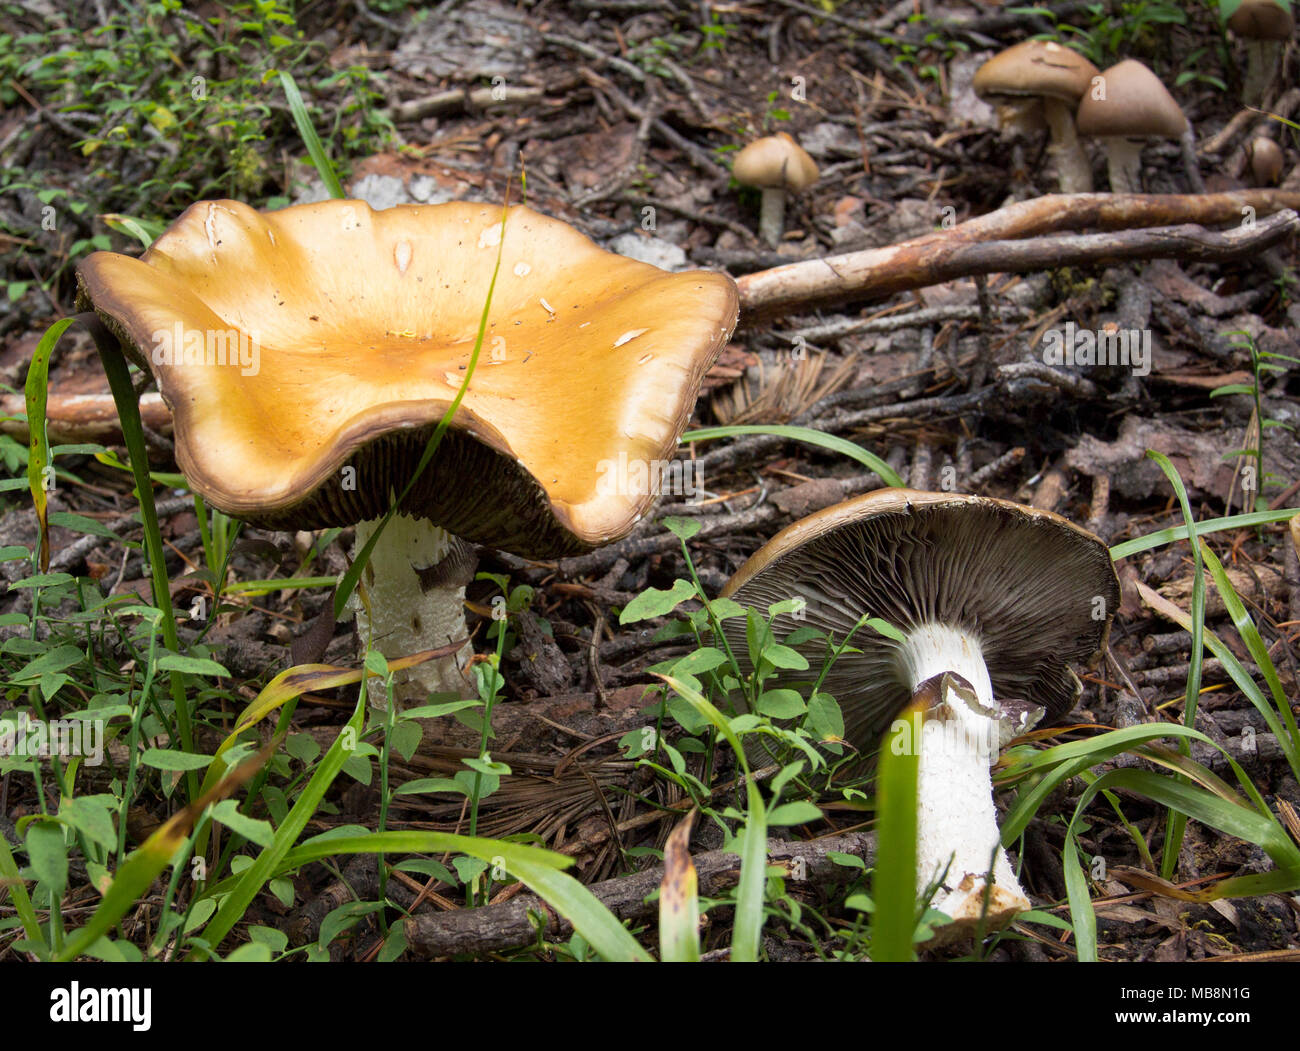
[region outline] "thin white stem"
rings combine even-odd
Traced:
[[[1247,68],[1243,85],[1243,102],[1249,106],[1261,106],[1271,84],[1279,69],[1283,41],[1246,39],[1245,43],[1247,54]]]
[[[1049,149],[1055,163],[1061,193],[1090,193],[1093,189],[1091,163],[1077,135],[1073,115],[1069,107],[1061,100],[1044,98],[1044,111],[1051,133],[1051,145]]]
[[[784,231],[784,215],[786,191],[781,187],[763,188],[761,196],[760,235],[772,248],[777,247]]]
[[[1116,194],[1141,193],[1140,167],[1141,163],[1141,152],[1144,140],[1118,137],[1105,138],[1108,160],[1108,169],[1111,192]]]
[[[389,660],[436,648],[467,636],[464,614],[464,585],[450,586],[436,582],[439,566],[455,548],[455,538],[426,520],[396,514],[382,533],[361,577],[370,606],[368,614],[357,590],[348,603],[356,612],[359,639],[364,650],[367,639]],[[401,707],[423,704],[430,693],[447,692],[467,697],[473,692],[461,669],[467,664],[472,651],[467,642],[455,655],[429,661],[395,674],[394,695]],[[357,524],[354,559],[379,525],[378,520]],[[381,707],[387,698],[381,681],[372,679],[369,686],[372,703]]]
[[[998,755],[1003,730],[979,639],[971,633],[943,624],[926,624],[914,630],[899,650],[900,671],[913,692],[925,681],[946,672],[962,677],[974,690],[971,694],[947,680],[949,687],[925,720],[922,735],[918,779],[918,833],[917,852],[918,886],[921,890],[948,871],[931,904],[965,927],[977,922],[983,910],[990,864],[994,885],[989,895],[987,919],[991,927],[1030,906],[1001,847],[990,770]]]

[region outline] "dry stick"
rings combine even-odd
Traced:
[[[957,266],[951,260],[963,247],[1033,238],[1065,230],[1099,228],[1111,231],[1172,224],[1240,222],[1245,214],[1265,215],[1285,209],[1300,209],[1300,192],[1252,190],[1210,195],[1122,195],[1100,194],[1054,195],[1021,202],[955,226],[891,246],[785,265],[739,278],[742,323],[748,324],[765,317],[825,307],[853,300],[878,297],[975,274],[1011,270],[1047,269],[1086,262],[1179,255],[1203,243],[1195,234],[1179,229],[1172,244],[1162,242],[1167,231],[1145,231],[1147,251],[1112,253],[1100,247],[1102,242],[1082,243],[1083,255],[1069,260],[1042,253],[1016,256],[1010,246],[1002,243],[991,255],[977,252]],[[1249,238],[1260,233],[1263,224],[1222,236],[1225,254],[1207,258],[1232,258],[1236,252],[1257,252],[1262,244]],[[1058,248],[1072,244],[1067,238],[1059,240]]]
[[[421,958],[504,951],[534,943],[539,933],[529,917],[530,911],[543,922],[542,936],[550,941],[563,940],[572,933],[572,924],[559,917],[532,894],[520,894],[506,903],[478,908],[415,916],[405,920],[405,932],[411,952]],[[806,842],[769,839],[767,861],[816,885],[848,882],[859,870],[835,864],[827,855],[837,852],[863,857],[869,868],[874,860],[874,836],[858,833]],[[646,897],[658,889],[663,877],[663,865],[645,871],[587,886],[588,890],[621,921],[643,922],[656,916],[658,901],[645,902]],[[736,854],[717,850],[693,857],[701,895],[713,897],[735,884],[739,876],[740,860]]]

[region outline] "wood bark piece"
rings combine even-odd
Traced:
[[[573,926],[530,893],[521,893],[505,902],[480,908],[413,916],[404,921],[410,953],[422,958],[505,951],[534,943],[538,933],[528,916],[530,912],[545,918],[542,935],[549,940],[562,940],[572,935]],[[870,868],[874,858],[874,835],[857,833],[812,841],[768,840],[768,865],[784,865],[792,881],[801,873],[809,884],[844,883],[861,870],[838,865],[827,856],[833,851],[862,857]],[[620,919],[643,923],[657,915],[658,901],[645,902],[646,897],[658,889],[664,875],[662,864],[638,873],[590,885],[587,889]],[[716,850],[692,858],[698,873],[700,896],[714,896],[737,883],[741,864],[737,854]]]
[[[1254,190],[1206,195],[1125,195],[1103,194],[1051,195],[1009,206],[952,227],[890,246],[789,264],[739,278],[742,326],[780,313],[803,312],[849,301],[873,298],[991,270],[965,267],[995,267],[993,258],[1009,249],[967,258],[962,266],[948,260],[959,247],[988,242],[1007,242],[1084,229],[1111,231],[1189,224],[1241,223],[1244,216],[1260,217],[1287,209],[1300,209],[1300,192]],[[1185,232],[1175,241],[1147,255],[1130,255],[1126,258],[1151,258],[1183,252]],[[1030,266],[1025,258],[1026,270],[1071,265],[1071,260],[1042,258]],[[1083,245],[1084,257],[1073,262],[1091,261],[1086,252],[1099,250]],[[1243,251],[1256,251],[1258,246],[1235,243]]]

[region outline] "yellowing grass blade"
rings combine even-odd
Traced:
[[[125,912],[136,906],[156,877],[168,864],[185,842],[197,821],[208,806],[229,796],[256,774],[278,746],[278,740],[272,742],[236,768],[208,792],[163,823],[118,869],[99,906],[86,925],[75,933],[56,956],[58,961],[71,961],[83,953],[114,926]]]
[[[697,812],[692,809],[675,827],[666,842],[664,875],[660,885],[659,922],[661,960],[665,962],[699,962],[699,928],[698,876],[689,851],[690,832]]]

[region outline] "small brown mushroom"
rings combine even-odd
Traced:
[[[1251,173],[1255,185],[1261,187],[1274,186],[1280,181],[1284,166],[1284,156],[1281,147],[1272,139],[1261,135],[1252,140],[1248,148]]]
[[[1247,54],[1247,69],[1243,84],[1243,102],[1249,106],[1260,106],[1279,70],[1284,45],[1294,31],[1294,17],[1289,8],[1278,0],[1241,0],[1240,4],[1226,21],[1227,27],[1245,42]]]
[[[973,80],[973,88],[977,95],[996,106],[1002,127],[1022,132],[1033,130],[1045,121],[1051,133],[1050,151],[1055,161],[1061,192],[1082,193],[1092,191],[1091,165],[1077,137],[1073,114],[1081,98],[1099,72],[1091,62],[1073,50],[1051,42],[1027,40],[1001,52],[980,67]]]
[[[1125,60],[1103,72],[1095,88],[1084,95],[1077,113],[1077,127],[1080,134],[1100,138],[1106,146],[1111,192],[1116,193],[1141,193],[1140,169],[1142,144],[1149,138],[1180,138],[1188,126],[1185,116],[1162,82],[1143,64],[1134,60]]]
[[[799,192],[816,182],[819,174],[817,165],[792,137],[782,131],[750,143],[736,155],[733,164],[733,175],[740,184],[762,189],[760,234],[770,246],[775,247],[780,241],[784,227],[785,196],[787,192]]]

